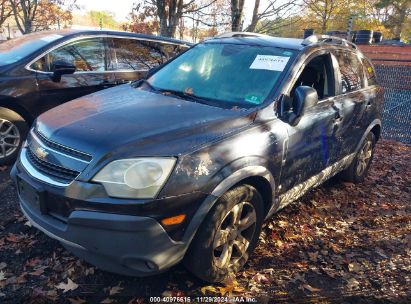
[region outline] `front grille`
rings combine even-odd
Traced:
[[[69,183],[73,181],[80,173],[80,172],[68,169],[51,163],[40,159],[32,152],[30,148],[27,151],[27,155],[30,162],[38,171],[53,178],[54,179],[59,182],[65,183]]]
[[[48,139],[41,133],[36,129],[34,129],[35,134],[39,137],[42,142],[49,147],[57,151],[62,152],[70,156],[72,156],[85,161],[89,162],[93,159],[91,155],[71,148],[57,143],[52,141]]]

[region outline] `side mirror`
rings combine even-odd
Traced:
[[[64,75],[68,74],[72,74],[76,71],[76,67],[71,63],[67,62],[63,60],[57,60],[52,64],[52,68],[51,69],[53,73],[52,79],[54,80],[52,81],[58,82],[61,80],[61,76]]]
[[[318,103],[318,96],[317,92],[314,88],[307,86],[300,86],[295,89],[294,97],[290,105],[290,98],[283,98],[280,102],[280,117],[289,124],[294,126],[297,125],[304,113],[310,108],[314,106]]]

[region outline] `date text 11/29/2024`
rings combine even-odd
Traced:
[[[178,303],[257,303],[257,298],[253,297],[231,296],[198,296],[194,297],[184,296],[179,297],[177,296],[169,296],[167,297],[150,297],[150,303],[173,303],[177,302]]]

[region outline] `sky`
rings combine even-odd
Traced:
[[[78,4],[80,8],[80,12],[83,12],[87,10],[93,10],[110,11],[115,14],[116,20],[121,21],[126,21],[134,2],[137,0],[77,0],[76,4]],[[246,20],[251,19],[251,17],[253,6],[253,0],[245,0],[245,4]],[[261,6],[266,2],[263,0]]]

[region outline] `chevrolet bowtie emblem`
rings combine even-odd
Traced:
[[[44,160],[48,155],[49,154],[44,148],[40,147],[36,147],[35,151],[34,151],[37,157],[41,159],[42,160]]]

